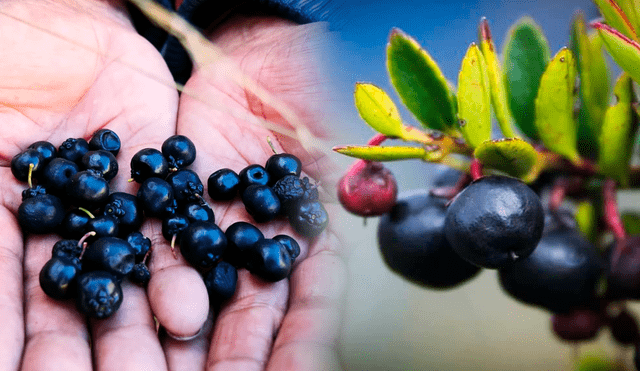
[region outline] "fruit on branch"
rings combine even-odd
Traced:
[[[584,308],[597,301],[596,291],[598,283],[604,272],[604,264],[595,247],[590,243],[575,229],[557,229],[543,236],[538,245],[529,256],[519,260],[499,270],[499,278],[500,284],[507,294],[524,303],[544,308],[556,313],[567,313],[575,309]]]
[[[455,287],[477,275],[480,268],[464,260],[455,253],[446,238],[444,233],[445,207],[446,201],[435,197],[426,192],[421,192],[401,198],[389,212],[381,217],[378,227],[378,245],[385,262],[390,269],[405,278],[413,282],[430,288],[447,289]]]
[[[541,237],[544,223],[544,212],[538,196],[531,189],[518,179],[502,176],[485,176],[473,182],[456,196],[447,210],[444,228],[447,239],[456,253],[473,264],[488,268],[501,268],[526,257],[533,251]]]
[[[603,324],[602,314],[598,311],[590,309],[578,309],[567,313],[563,313],[553,314],[551,318],[552,328],[555,335],[561,339],[567,341],[584,341],[593,339],[597,335]]]
[[[640,299],[640,235],[631,236],[610,246],[607,252],[607,298],[614,300],[625,300],[629,299],[634,300]],[[619,250],[618,254],[615,250]]]
[[[396,202],[398,189],[396,180],[390,170],[385,167],[382,163],[362,160],[358,160],[353,165],[341,179],[338,185],[338,197],[340,202],[345,209],[353,214],[365,217],[382,215],[390,210]]]

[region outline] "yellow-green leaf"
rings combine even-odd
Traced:
[[[387,49],[387,66],[391,81],[398,94],[405,105],[424,127],[450,133],[454,130],[455,118],[456,113],[451,91],[450,91],[445,78],[438,66],[428,53],[412,38],[395,28],[391,33]]]
[[[640,215],[633,213],[625,213],[621,215],[624,228],[628,235],[633,236],[640,234]]]
[[[480,30],[479,34],[481,49],[483,55],[486,63],[490,86],[491,100],[494,111],[502,132],[505,137],[517,137],[513,127],[514,123],[508,104],[507,93],[504,82],[504,77],[491,35],[487,19],[482,19],[480,26]]]
[[[534,122],[535,104],[535,99],[540,83],[541,77],[550,59],[550,52],[547,40],[538,25],[529,17],[523,17],[510,29],[503,53],[504,57],[504,65],[505,79],[510,111],[517,125],[524,135],[534,140],[539,138]]]
[[[458,79],[458,89],[457,94],[458,114],[460,129],[468,145],[474,148],[491,138],[491,100],[489,88],[489,80],[486,65],[483,57],[477,45],[472,43],[463,59]]]
[[[636,32],[636,35],[640,29],[639,26],[638,11],[640,11],[640,1],[636,0],[616,0],[617,3],[623,12],[626,16],[631,26]]]
[[[617,4],[615,0],[594,0],[594,2],[598,7],[608,25],[616,29],[629,38],[638,41],[638,36],[634,27],[628,16],[624,12],[621,7]]]
[[[616,103],[608,108],[606,112],[600,137],[600,147],[598,162],[602,173],[617,180],[624,186],[628,185],[629,167],[629,163],[633,138],[634,122],[632,105],[633,95],[633,90],[632,81],[628,74],[624,73],[618,79],[614,88],[614,94],[616,99]]]
[[[598,138],[605,111],[608,105],[609,91],[609,80],[607,67],[599,37],[591,37],[587,34],[585,21],[583,13],[578,13],[572,22],[571,49],[574,54],[580,80],[579,96],[581,101],[578,124],[578,148],[580,153],[589,157],[595,157],[598,152]]]
[[[538,159],[537,152],[530,143],[518,138],[507,138],[484,142],[474,150],[474,157],[478,159],[485,167],[497,169],[515,177],[524,178],[533,170]]]
[[[355,105],[362,119],[375,130],[380,133],[390,137],[400,137],[402,134],[402,121],[397,108],[389,96],[381,89],[373,84],[357,83],[354,92]]]
[[[591,201],[582,201],[577,205],[575,213],[575,218],[578,228],[583,235],[590,241],[595,242],[596,235],[597,229],[597,216],[595,208]]]
[[[366,160],[377,161],[392,161],[410,159],[426,159],[430,153],[425,148],[421,147],[399,146],[345,146],[343,147],[334,147],[333,150],[337,152],[348,156]]]
[[[544,145],[549,149],[565,157],[575,163],[581,161],[577,149],[577,124],[573,114],[575,93],[575,86],[576,68],[572,52],[567,48],[562,48],[548,65],[542,77],[535,103],[535,122],[538,133]]]
[[[640,44],[630,39],[619,32],[605,24],[599,23],[594,23],[592,26],[597,29],[605,47],[617,64],[633,78],[636,82],[640,82],[640,58]]]

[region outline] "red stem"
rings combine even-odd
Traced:
[[[613,234],[619,245],[622,240],[626,239],[626,233],[618,209],[618,205],[616,196],[617,194],[616,185],[614,180],[609,178],[604,181],[603,190],[604,216],[605,222],[608,228]]]
[[[483,167],[482,163],[477,159],[475,158],[471,161],[470,166],[470,173],[473,180],[477,180],[483,176]]]
[[[550,211],[555,212],[558,210],[564,199],[567,192],[567,181],[563,178],[556,180],[551,191],[550,196],[548,203],[548,207]]]
[[[368,142],[367,144],[371,146],[378,146],[384,142],[385,140],[389,139],[388,137],[382,134],[378,133],[372,137]]]
[[[470,183],[472,179],[470,175],[466,173],[463,173],[458,180],[454,186],[448,187],[437,187],[430,190],[430,194],[436,197],[449,199],[449,200],[453,198],[463,189]]]

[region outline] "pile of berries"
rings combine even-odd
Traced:
[[[213,211],[203,198],[204,187],[197,174],[188,168],[196,159],[196,146],[185,136],[175,135],[164,141],[161,150],[146,148],[136,153],[131,160],[131,180],[141,184],[136,195],[120,192],[110,192],[110,181],[118,172],[117,156],[121,146],[119,135],[108,129],[100,129],[87,141],[82,138],[69,138],[57,148],[49,142],[36,142],[11,160],[11,170],[16,179],[29,183],[29,187],[22,192],[23,200],[18,210],[18,221],[25,234],[59,233],[63,239],[53,246],[52,257],[40,271],[40,285],[47,295],[58,300],[76,299],[78,310],[94,318],[107,318],[116,312],[123,300],[121,281],[126,278],[140,285],[146,285],[151,278],[146,262],[152,251],[151,240],[139,232],[145,216],[162,219],[162,234],[171,244],[172,253],[177,257],[174,247],[177,242],[185,259],[201,272],[212,303],[218,304],[232,296],[235,291],[238,268],[246,268],[266,281],[274,282],[288,277],[293,261],[301,254],[298,242],[290,236],[282,235],[266,238],[258,228],[248,222],[235,222],[224,232],[216,225]],[[208,179],[209,194],[215,201],[232,200],[239,191],[247,210],[257,223],[264,223],[284,214],[297,232],[306,237],[316,236],[327,226],[328,216],[318,197],[317,187],[310,184],[308,178],[300,179],[301,163],[295,156],[288,154],[274,154],[267,162],[266,166],[250,165],[238,174],[227,168],[214,172]]]

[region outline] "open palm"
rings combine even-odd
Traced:
[[[114,369],[190,370],[203,369],[326,369],[335,366],[335,344],[340,316],[337,308],[344,289],[344,266],[340,259],[337,238],[327,231],[311,242],[293,233],[286,221],[260,226],[267,238],[283,232],[299,239],[302,250],[289,280],[268,284],[241,270],[236,294],[210,322],[210,330],[187,342],[157,336],[153,314],[162,322],[168,294],[164,292],[162,301],[134,285],[124,284],[124,301],[118,313],[107,320],[86,322],[71,303],[59,303],[47,297],[39,287],[38,273],[50,255],[56,236],[22,236],[15,217],[24,185],[13,178],[9,168],[10,158],[37,140],[47,140],[57,146],[69,137],[88,137],[102,126],[116,131],[122,140],[119,174],[110,187],[135,194],[137,185],[128,182],[130,157],[144,147],[160,148],[162,141],[177,132],[193,139],[199,153],[193,168],[204,180],[215,170],[226,166],[237,171],[251,163],[264,163],[271,153],[265,138],[274,134],[183,94],[179,103],[177,92],[167,84],[172,79],[159,53],[133,30],[126,15],[116,4],[85,0],[70,2],[27,1],[9,2],[1,5],[0,49],[7,52],[0,61],[0,170],[5,181],[1,183],[0,235],[0,314],[7,324],[0,333],[0,369],[54,369],[69,370]],[[211,38],[228,46],[227,51],[267,89],[273,88],[311,125],[318,122],[317,112],[308,109],[305,81],[276,62],[274,40],[267,37],[275,30],[295,41],[283,43],[280,51],[292,53],[291,45],[301,45],[293,24],[266,18],[254,28],[243,28],[238,18]],[[280,119],[230,80],[209,73],[215,66],[202,66],[187,84],[187,88],[224,106],[231,105],[276,123]],[[167,282],[178,282],[185,270],[191,270],[181,257],[174,259],[165,244],[157,219],[146,223],[142,232],[153,240],[154,250],[150,264],[152,275],[164,275]],[[212,203],[217,223],[223,230],[237,220],[252,221],[239,202],[231,203]],[[305,153],[295,141],[283,138],[275,144],[278,150],[294,153],[303,159],[303,168],[316,178],[321,168],[317,159]],[[169,321],[187,327],[193,313],[169,311]],[[177,291],[172,302],[189,307]],[[29,21],[29,25],[11,17]]]

